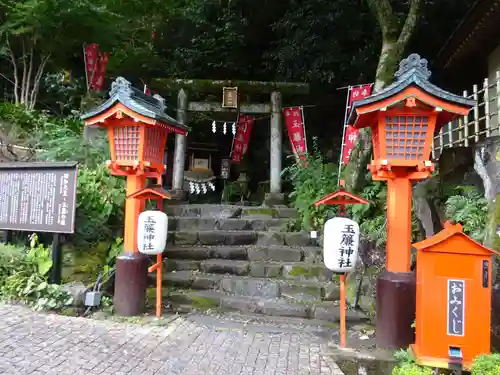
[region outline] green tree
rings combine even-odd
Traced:
[[[90,39],[98,41],[105,38],[112,38],[116,16],[109,12],[105,4],[101,4],[88,0],[5,0],[0,2],[0,11],[2,24],[0,28],[0,37],[1,42],[0,55],[10,62],[10,71],[3,75],[12,85],[12,91],[15,104],[22,104],[33,110],[36,103],[42,77],[47,66],[51,59],[68,59],[67,53],[82,50],[82,44]]]
[[[367,0],[370,10],[377,21],[380,32],[381,47],[374,79],[374,92],[378,92],[392,82],[398,64],[404,56],[412,38],[418,30],[419,23],[425,24],[426,28],[420,31],[422,40],[417,46],[425,46],[429,39],[440,39],[442,44],[448,34],[437,33],[439,23],[450,24],[450,18],[443,21],[444,9],[459,11],[459,16],[468,8],[470,1],[442,1],[438,3],[432,0],[410,0],[406,1],[394,0]],[[351,154],[350,161],[344,173],[348,187],[354,190],[359,190],[366,182],[365,168],[369,161],[372,151],[372,136],[370,127],[360,130],[357,146]],[[451,27],[449,33],[454,24],[459,22],[460,16],[451,19]],[[434,20],[429,24],[428,19]],[[451,14],[458,15],[452,11]]]

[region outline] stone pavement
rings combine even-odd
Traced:
[[[28,308],[0,304],[0,374],[11,375],[47,374],[62,375],[112,375],[132,374],[143,375],[149,374],[208,375],[217,374],[244,375],[344,375],[330,358],[321,356],[320,345],[326,341],[315,334],[306,332],[265,328],[251,325],[227,325],[224,321],[204,320],[202,316],[192,320],[189,316],[173,318],[166,326],[133,324],[69,317],[32,312]]]

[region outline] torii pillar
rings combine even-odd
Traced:
[[[172,189],[170,192],[171,199],[184,200],[186,193],[183,188],[184,182],[185,161],[187,148],[187,136],[180,134],[175,134],[175,141],[173,169]],[[187,123],[188,101],[188,97],[186,91],[182,87],[179,91],[177,101],[177,122],[184,125]]]

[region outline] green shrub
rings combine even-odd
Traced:
[[[445,198],[445,209],[447,218],[462,224],[464,232],[470,236],[476,241],[483,242],[486,233],[488,212],[488,202],[480,192],[473,186],[458,186],[454,188],[449,196]]]
[[[301,224],[302,229],[309,230],[313,229],[320,230],[327,219],[333,216],[336,211],[336,207],[328,205],[312,206],[316,201],[328,194],[335,192],[338,188],[338,166],[334,164],[325,164],[322,156],[315,144],[313,154],[307,156],[307,161],[305,168],[302,163],[294,163],[283,170],[282,175],[292,183],[293,191],[288,195],[293,205],[298,211],[302,220]]]
[[[112,238],[118,230],[123,225],[125,193],[124,180],[110,175],[109,171],[103,166],[92,168],[83,166],[79,169],[78,176],[75,234],[73,237],[74,242],[84,242],[95,243],[104,240],[108,240]]]
[[[50,250],[36,243],[36,236],[34,236],[34,241],[29,249],[14,246],[0,245],[0,298],[4,300],[23,302],[37,310],[59,310],[67,306],[71,305],[73,301],[71,296],[62,286],[47,283],[47,275],[52,265]]]
[[[500,375],[500,354],[496,353],[498,354],[484,355],[478,356],[474,361],[472,368],[472,375]]]
[[[433,370],[430,368],[425,368],[417,365],[413,363],[404,363],[402,364],[397,366],[393,369],[392,374],[393,375],[433,375]]]

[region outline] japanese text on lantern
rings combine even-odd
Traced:
[[[359,242],[359,225],[353,220],[343,217],[335,217],[327,221],[324,228],[323,251],[325,267],[335,272],[342,273],[350,272],[356,266]]]
[[[352,224],[345,224],[342,230],[341,235],[340,249],[339,250],[340,254],[339,258],[338,263],[339,268],[347,267],[351,267],[353,262],[352,261],[352,256],[354,252],[353,248],[354,242],[354,236],[356,233]]]
[[[448,280],[448,295],[447,318],[447,332],[449,336],[464,336],[465,300],[465,280]]]
[[[144,239],[143,244],[143,251],[146,252],[154,251],[155,250],[155,246],[156,222],[155,218],[151,215],[152,216],[147,216],[144,222],[143,239]]]
[[[299,107],[284,108],[285,122],[286,126],[293,152],[297,156],[307,153],[307,144],[305,136],[304,122],[303,120],[302,109]]]

